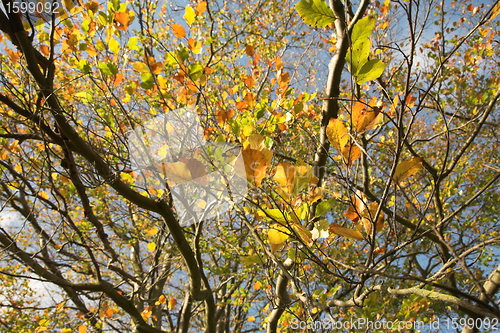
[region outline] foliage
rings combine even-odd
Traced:
[[[333,331],[317,323],[384,321],[397,324],[379,331],[398,331],[398,323],[434,323],[448,319],[497,319],[500,282],[499,153],[499,2],[481,4],[464,0],[450,2],[305,0],[298,2],[264,0],[163,2],[153,0],[63,1],[53,13],[13,13],[13,0],[4,0],[0,18],[0,173],[2,217],[10,210],[16,211],[15,229],[0,223],[1,271],[0,332],[246,332],[250,331],[295,332],[307,323],[320,333]],[[132,164],[129,136],[150,121],[188,106],[197,112],[208,149],[190,149],[176,155],[167,144],[149,148],[154,161],[140,169]],[[245,200],[213,218],[182,226],[182,211],[174,205],[173,186],[191,182],[207,187],[212,171],[229,168],[249,186]],[[28,281],[46,281],[57,288],[58,298],[39,298]],[[166,133],[189,137],[170,124],[164,124]],[[226,144],[238,147],[238,155],[215,148]],[[208,213],[212,206],[200,198],[196,206]],[[349,327],[345,330],[364,333],[367,328]],[[477,328],[458,328],[464,332],[476,332]],[[173,161],[162,161],[168,154],[175,155]],[[201,163],[208,154],[211,166]]]

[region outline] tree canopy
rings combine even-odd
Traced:
[[[500,2],[413,0],[313,0],[163,1],[153,0],[69,1],[2,0],[0,15],[0,291],[0,332],[207,332],[211,333],[372,331],[377,332],[424,331],[492,332],[499,329],[500,247],[500,111]],[[35,283],[51,286],[53,292],[42,297],[33,287]]]

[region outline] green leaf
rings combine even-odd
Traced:
[[[104,75],[114,75],[118,73],[117,66],[111,63],[107,63],[99,62],[98,67]]]
[[[370,51],[371,42],[367,39],[363,39],[355,43],[352,47],[352,49],[349,49],[346,55],[346,61],[348,65],[351,74],[356,75],[362,67],[368,60],[368,58]]]
[[[85,74],[89,73],[91,70],[91,69],[90,65],[88,61],[84,59],[81,59],[79,62],[79,69]]]
[[[332,209],[336,201],[335,197],[327,201],[323,201],[319,203],[316,207],[316,216],[321,216],[325,214]]]
[[[248,267],[252,266],[256,264],[263,264],[263,262],[261,258],[257,255],[254,255],[250,256],[246,256],[241,258],[241,262],[246,266]]]
[[[369,16],[363,18],[357,22],[354,26],[353,31],[351,36],[351,40],[353,44],[357,42],[358,40],[367,39],[372,33],[376,22],[374,17],[373,16]]]
[[[280,209],[270,209],[263,211],[259,211],[258,214],[268,220],[273,220],[283,224],[285,224],[287,220],[283,214]]]
[[[359,85],[371,80],[374,80],[381,76],[386,66],[385,63],[378,59],[373,59],[364,64],[357,74],[357,83]]]
[[[203,67],[198,61],[197,63],[191,64],[189,66],[189,74],[191,78],[195,81],[203,74]]]
[[[302,0],[295,5],[297,11],[305,23],[313,27],[324,27],[334,22],[336,18],[332,10],[324,0]]]
[[[129,50],[137,50],[139,48],[137,44],[138,42],[138,38],[136,37],[131,37],[128,42],[127,46]]]
[[[179,45],[178,49],[176,51],[178,56],[181,61],[182,62],[188,58],[189,56],[189,51],[185,46],[181,45]]]

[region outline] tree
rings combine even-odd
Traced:
[[[3,329],[25,327],[36,331],[123,332],[277,332],[350,330],[401,331],[457,329],[468,332],[495,331],[500,314],[497,292],[500,286],[499,245],[499,93],[499,2],[482,4],[466,1],[347,1],[333,0],[205,2],[199,1],[175,4],[152,1],[71,2],[21,3],[4,0],[0,18],[0,41],[6,46],[0,57],[1,168],[2,205],[19,213],[21,230],[1,228],[3,289],[26,295],[23,301],[1,298]],[[199,117],[209,149],[186,149],[170,156],[173,147],[143,142],[151,163],[140,168],[132,162],[131,133],[143,133],[144,125],[189,109]],[[183,210],[176,203],[176,187],[189,182],[204,186],[214,179],[209,173],[226,167],[236,179],[244,179],[248,192],[244,200],[214,217],[183,223],[182,214],[210,211],[209,202],[200,199]],[[30,299],[29,279],[48,281],[59,288],[61,300],[46,308]],[[163,123],[165,134],[190,135]],[[221,151],[223,143],[238,149]],[[222,185],[232,198],[230,183]],[[11,311],[23,314],[22,320]]]

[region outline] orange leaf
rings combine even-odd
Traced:
[[[203,163],[198,160],[193,158],[189,158],[189,159],[184,158],[180,160],[180,161],[184,162],[187,166],[189,170],[191,176],[194,182],[200,185],[206,186],[208,182],[207,173],[207,172]]]
[[[253,286],[253,288],[257,290],[261,289],[262,284],[260,282],[256,282]]]
[[[266,170],[268,166],[268,160],[262,152],[248,147],[242,151],[242,153],[245,169],[246,176],[250,181],[254,182],[255,186],[259,187],[263,178],[264,178],[266,174]]]
[[[396,182],[398,182],[409,177],[410,177],[419,171],[422,167],[422,163],[423,159],[420,157],[415,157],[407,161],[400,162],[397,166],[393,177]]]
[[[159,298],[158,302],[161,304],[165,304],[166,302],[166,297],[162,294]]]
[[[353,126],[358,132],[362,133],[373,128],[377,122],[381,118],[377,116],[379,116],[380,110],[378,107],[367,107],[364,103],[360,102],[356,102],[352,109],[352,120]]]
[[[341,226],[335,223],[331,223],[329,228],[329,232],[343,237],[360,240],[364,240],[362,234],[358,231],[353,229],[349,229]]]
[[[86,333],[87,331],[87,327],[84,325],[80,325],[78,329],[78,332],[81,333]]]
[[[283,72],[285,73],[281,73],[278,79],[278,83],[281,88],[285,87],[289,83],[290,77],[288,73],[289,72]]]
[[[358,158],[361,156],[361,152],[360,148],[356,145],[352,143],[348,144],[342,148],[342,153],[344,160],[344,162],[349,166],[347,167],[351,167],[353,162]]]
[[[247,44],[245,47],[245,51],[246,53],[249,57],[253,57],[255,53],[254,48],[252,45]]]
[[[206,10],[207,6],[207,2],[205,1],[198,3],[195,8],[196,15],[200,15]]]
[[[175,36],[179,38],[184,38],[186,35],[186,33],[184,29],[181,25],[175,23],[171,25],[172,30]]]
[[[249,75],[244,81],[247,88],[250,89],[254,86],[254,81],[252,77],[252,76]]]
[[[275,64],[277,72],[278,71],[284,68],[283,62],[282,61],[280,57],[278,55],[276,58]]]
[[[253,108],[254,107],[256,103],[255,104],[255,99],[252,93],[248,92],[245,96],[244,99],[249,108]]]
[[[225,123],[229,120],[232,119],[234,112],[231,110],[227,111],[222,109],[218,109],[216,113],[216,116],[218,121],[221,125]]]
[[[115,20],[121,25],[117,28],[121,30],[126,30],[128,27],[130,23],[130,17],[128,13],[126,12],[115,12]]]
[[[50,52],[49,47],[45,45],[41,45],[40,48],[41,53],[45,55],[45,56],[49,56]],[[1,35],[0,37],[1,38]],[[1,42],[1,39],[0,40]]]
[[[172,310],[177,304],[177,300],[173,297],[169,300],[168,305],[169,310]]]

